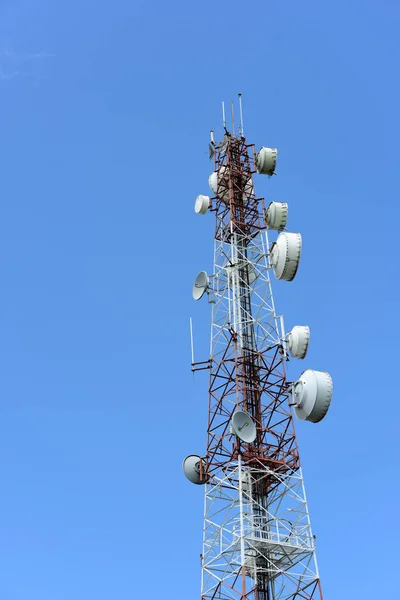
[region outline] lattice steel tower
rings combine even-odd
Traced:
[[[277,149],[262,147],[258,152],[244,138],[242,117],[238,134],[227,131],[224,117],[225,135],[217,144],[211,131],[210,157],[214,159],[214,170],[208,180],[214,197],[199,195],[194,208],[197,214],[215,213],[214,268],[212,276],[203,271],[195,279],[193,295],[196,300],[207,296],[212,308],[210,360],[192,363],[192,370],[210,369],[207,438],[207,449],[204,456],[189,455],[183,463],[184,473],[192,483],[205,485],[201,600],[258,600],[323,599],[293,420],[293,411],[300,420],[320,421],[328,411],[332,396],[332,380],[328,373],[306,369],[295,383],[287,382],[285,368],[289,356],[300,359],[306,356],[310,334],[308,326],[296,326],[286,336],[282,317],[276,313],[271,286],[271,271],[277,279],[290,281],[295,277],[300,259],[302,239],[300,234],[285,231],[289,207],[284,203],[272,202],[265,208],[264,199],[256,196],[253,181],[256,172],[270,176],[275,173]],[[270,244],[268,230],[280,231],[275,242]]]

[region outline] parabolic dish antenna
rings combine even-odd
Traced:
[[[222,190],[219,191],[220,193],[218,194],[218,188],[221,184],[222,179],[227,167],[225,165],[221,165],[218,171],[214,171],[209,177],[209,184],[210,188],[215,195],[224,200],[229,200],[229,190],[227,189],[222,193]],[[227,183],[222,186],[227,188],[228,183]]]
[[[213,192],[215,196],[217,193],[218,177],[217,172],[214,171],[209,177],[209,186],[212,192]]]
[[[258,174],[265,174],[271,176],[273,175],[275,170],[277,159],[277,148],[270,148],[262,147],[259,151],[256,156],[256,166]]]
[[[210,188],[214,195],[228,203],[229,201],[229,182],[227,177],[223,178],[225,172],[227,168],[226,165],[221,165],[217,173],[215,170],[209,177],[209,184]],[[243,189],[242,198],[243,202],[247,203],[250,198],[255,195],[254,185],[251,177],[246,180],[243,180]],[[218,186],[220,188],[218,194]],[[223,182],[221,187],[221,181]]]
[[[201,271],[197,276],[193,285],[192,291],[193,299],[197,300],[201,299],[204,294],[209,288],[209,280],[208,275],[206,271]]]
[[[288,203],[271,202],[268,207],[265,214],[266,221],[269,229],[276,230],[283,230],[286,226],[288,215]]]
[[[301,420],[307,420],[316,423],[322,420],[327,413],[332,399],[333,385],[331,377],[328,372],[322,372],[308,369],[304,371],[293,385],[292,395],[292,399],[296,416]]]
[[[206,470],[206,463],[204,459],[197,455],[188,455],[184,460],[182,465],[184,473],[188,480],[195,484],[201,485],[206,483],[207,479]]]
[[[255,440],[256,436],[256,428],[254,423],[252,419],[246,412],[242,411],[236,411],[233,415],[231,424],[232,426],[233,433],[239,437],[243,441],[247,443],[251,443]]]
[[[310,330],[308,326],[294,326],[288,336],[288,346],[291,357],[301,359],[305,358],[308,349],[310,337]]]
[[[279,235],[275,244],[273,244],[270,255],[272,265],[276,278],[288,281],[294,280],[299,264],[302,246],[302,239],[301,234],[297,233],[282,232]]]
[[[244,203],[247,203],[249,199],[253,196],[255,196],[255,191],[253,182],[251,176],[247,181],[244,186],[244,191],[242,197]]]
[[[203,195],[198,195],[196,199],[194,209],[196,214],[205,214],[207,211],[210,205],[210,200],[209,196]]]

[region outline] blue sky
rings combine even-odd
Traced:
[[[318,425],[298,423],[298,435],[325,599],[393,598],[397,587],[399,409],[397,375],[399,352],[398,295],[399,142],[399,4],[394,0],[323,3],[314,1],[165,3],[26,0],[0,2],[0,251],[1,255],[0,334],[0,600],[123,600],[161,596],[165,600],[199,598],[203,492],[183,479],[180,462],[186,454],[204,452],[208,377],[190,374],[189,315],[194,317],[197,359],[207,358],[210,306],[191,301],[191,284],[198,270],[212,268],[212,218],[194,215],[194,197],[209,190],[208,131],[221,132],[220,103],[243,93],[245,129],[249,142],[279,148],[278,177],[255,179],[257,195],[289,203],[289,228],[303,234],[304,248],[300,269],[294,283],[274,283],[275,301],[289,328],[298,323],[311,326],[311,345],[306,361],[291,361],[289,375],[294,380],[304,367],[331,371],[335,396],[327,419]]]

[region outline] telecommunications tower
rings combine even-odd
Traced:
[[[258,152],[244,138],[241,99],[239,94],[240,118],[239,132],[235,133],[232,108],[232,131],[227,131],[223,104],[224,135],[217,144],[211,131],[210,156],[214,161],[214,170],[208,179],[213,196],[198,195],[194,210],[198,214],[215,213],[214,266],[212,274],[202,271],[197,275],[193,288],[193,299],[207,298],[212,307],[210,358],[203,362],[194,362],[192,341],[192,370],[210,369],[206,452],[202,455],[189,455],[183,462],[184,474],[194,484],[204,484],[205,490],[201,591],[201,600],[295,600],[323,599],[300,462],[293,417],[317,423],[326,416],[332,397],[332,381],[329,373],[306,369],[295,382],[287,382],[285,367],[289,358],[304,359],[311,333],[307,325],[296,326],[286,335],[283,319],[276,311],[271,286],[271,273],[279,280],[292,281],[299,266],[302,244],[302,235],[285,230],[289,209],[287,203],[271,202],[265,208],[264,199],[256,196],[253,179],[256,173],[271,176],[275,173],[277,149],[262,147]],[[278,233],[276,241],[270,244],[269,230]]]

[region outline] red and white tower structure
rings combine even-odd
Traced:
[[[257,173],[271,177],[275,172],[277,149],[262,147],[257,153],[244,137],[242,117],[238,134],[227,130],[224,117],[225,134],[217,144],[211,131],[210,155],[214,160],[214,170],[209,179],[212,197],[201,195],[196,199],[195,213],[215,215],[214,266],[212,274],[202,271],[195,280],[193,295],[196,300],[206,296],[212,307],[210,358],[206,361],[192,364],[192,370],[210,369],[207,433],[207,447],[204,455],[190,455],[184,460],[183,467],[188,480],[205,487],[201,591],[201,600],[297,600],[322,599],[322,592],[294,425],[294,415],[302,420],[318,422],[326,415],[332,398],[332,380],[328,373],[306,369],[294,383],[286,379],[286,364],[290,358],[302,359],[306,356],[310,335],[308,326],[296,326],[286,335],[283,318],[276,312],[271,285],[271,274],[280,280],[291,281],[295,277],[300,259],[302,243],[301,234],[286,231],[288,205],[273,201],[266,206],[263,198],[256,196],[253,177]],[[272,244],[269,238],[271,230],[276,239]]]

